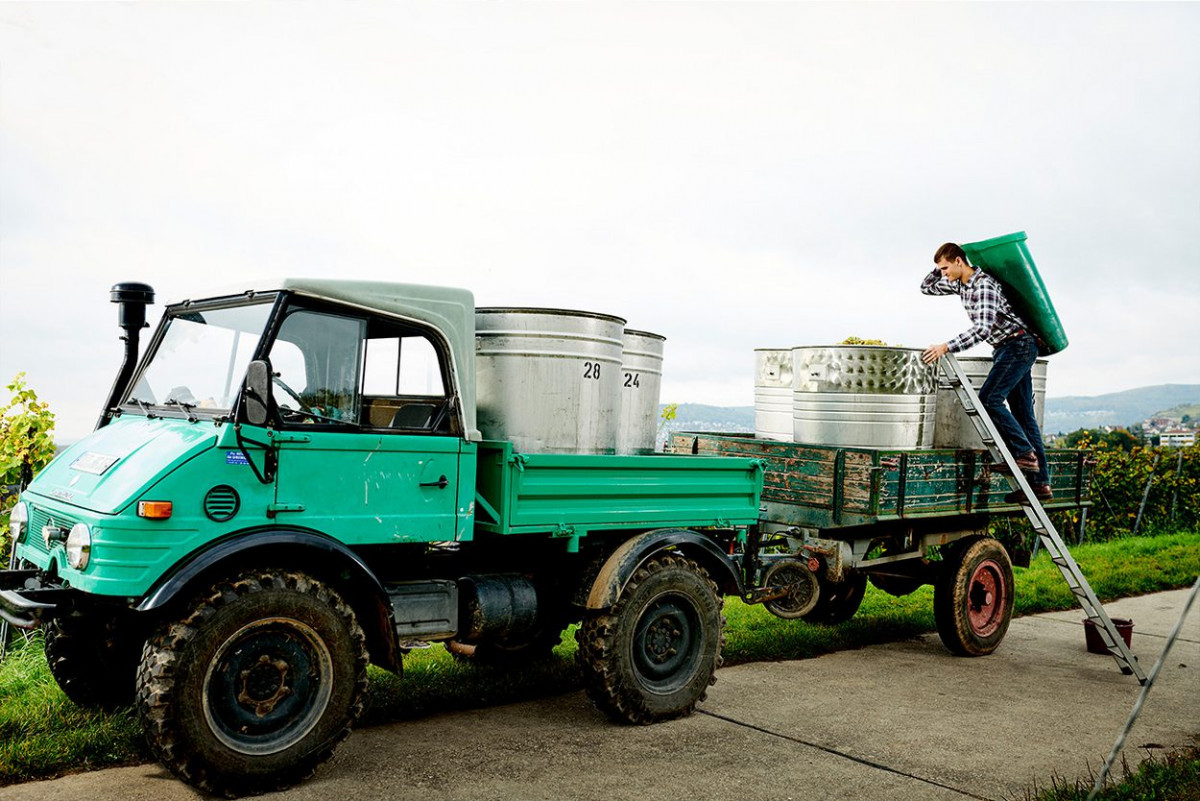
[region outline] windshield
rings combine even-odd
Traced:
[[[261,302],[222,308],[183,309],[168,316],[165,330],[140,377],[124,403],[152,406],[171,406],[215,412],[230,410],[248,366],[255,353],[273,307],[273,296]]]

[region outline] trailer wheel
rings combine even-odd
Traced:
[[[1005,637],[1011,619],[1014,599],[1013,571],[1006,549],[995,539],[984,537],[963,540],[947,557],[935,584],[934,609],[938,633],[945,647],[954,654],[973,657],[991,654]]]
[[[813,610],[802,617],[806,622],[823,625],[836,625],[851,619],[860,607],[865,595],[867,576],[861,573],[849,573],[843,581],[835,582],[819,580],[819,596]]]
[[[327,585],[301,573],[253,571],[214,585],[178,620],[163,625],[146,643],[137,678],[138,710],[146,737],[155,756],[181,779],[209,793],[232,796],[284,788],[308,777],[347,735],[361,711],[367,681],[365,636],[348,604]]]
[[[141,642],[132,642],[132,635],[121,630],[117,619],[104,620],[78,615],[57,617],[43,627],[45,656],[51,673],[66,696],[80,707],[96,707],[110,711],[131,704],[135,697],[135,678],[141,651]]]
[[[723,600],[708,573],[695,562],[676,554],[661,554],[650,559],[634,573],[615,605],[608,611],[591,613],[577,630],[578,658],[586,690],[596,705],[615,722],[643,724],[689,715],[705,696],[707,687],[715,682],[715,670],[720,666],[724,619],[721,611]]]
[[[820,596],[820,586],[815,574],[810,570],[806,562],[796,559],[783,559],[773,563],[763,574],[762,583],[766,588],[791,587],[791,593],[783,598],[765,602],[764,607],[772,614],[782,619],[798,619],[811,612],[816,605]]]

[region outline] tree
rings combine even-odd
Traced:
[[[1097,429],[1078,429],[1065,435],[1063,447],[1070,448],[1088,448],[1102,441],[1105,433]]]
[[[1114,449],[1119,449],[1129,452],[1141,444],[1140,438],[1125,429],[1115,429],[1115,430],[1105,433],[1101,441],[1105,445]]]

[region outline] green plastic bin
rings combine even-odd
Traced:
[[[971,264],[997,279],[1005,286],[1007,296],[1017,312],[1041,339],[1045,345],[1042,355],[1058,353],[1067,347],[1068,340],[1053,304],[1026,245],[1026,232],[1017,233],[961,245]]]

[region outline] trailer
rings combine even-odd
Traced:
[[[670,453],[759,459],[764,465],[760,537],[752,546],[775,553],[759,557],[762,573],[756,579],[764,588],[792,585],[789,597],[766,602],[774,614],[832,625],[851,618],[860,606],[868,582],[891,595],[904,596],[927,584],[933,584],[935,617],[942,642],[955,654],[978,657],[995,651],[1007,631],[1014,601],[1012,559],[1003,546],[988,533],[993,517],[1023,515],[1022,505],[1004,502],[1008,487],[987,451],[850,448],[770,440],[750,435],[676,431],[667,446]],[[1044,505],[1050,512],[1088,507],[1095,462],[1086,450],[1047,450],[1054,500]]]

